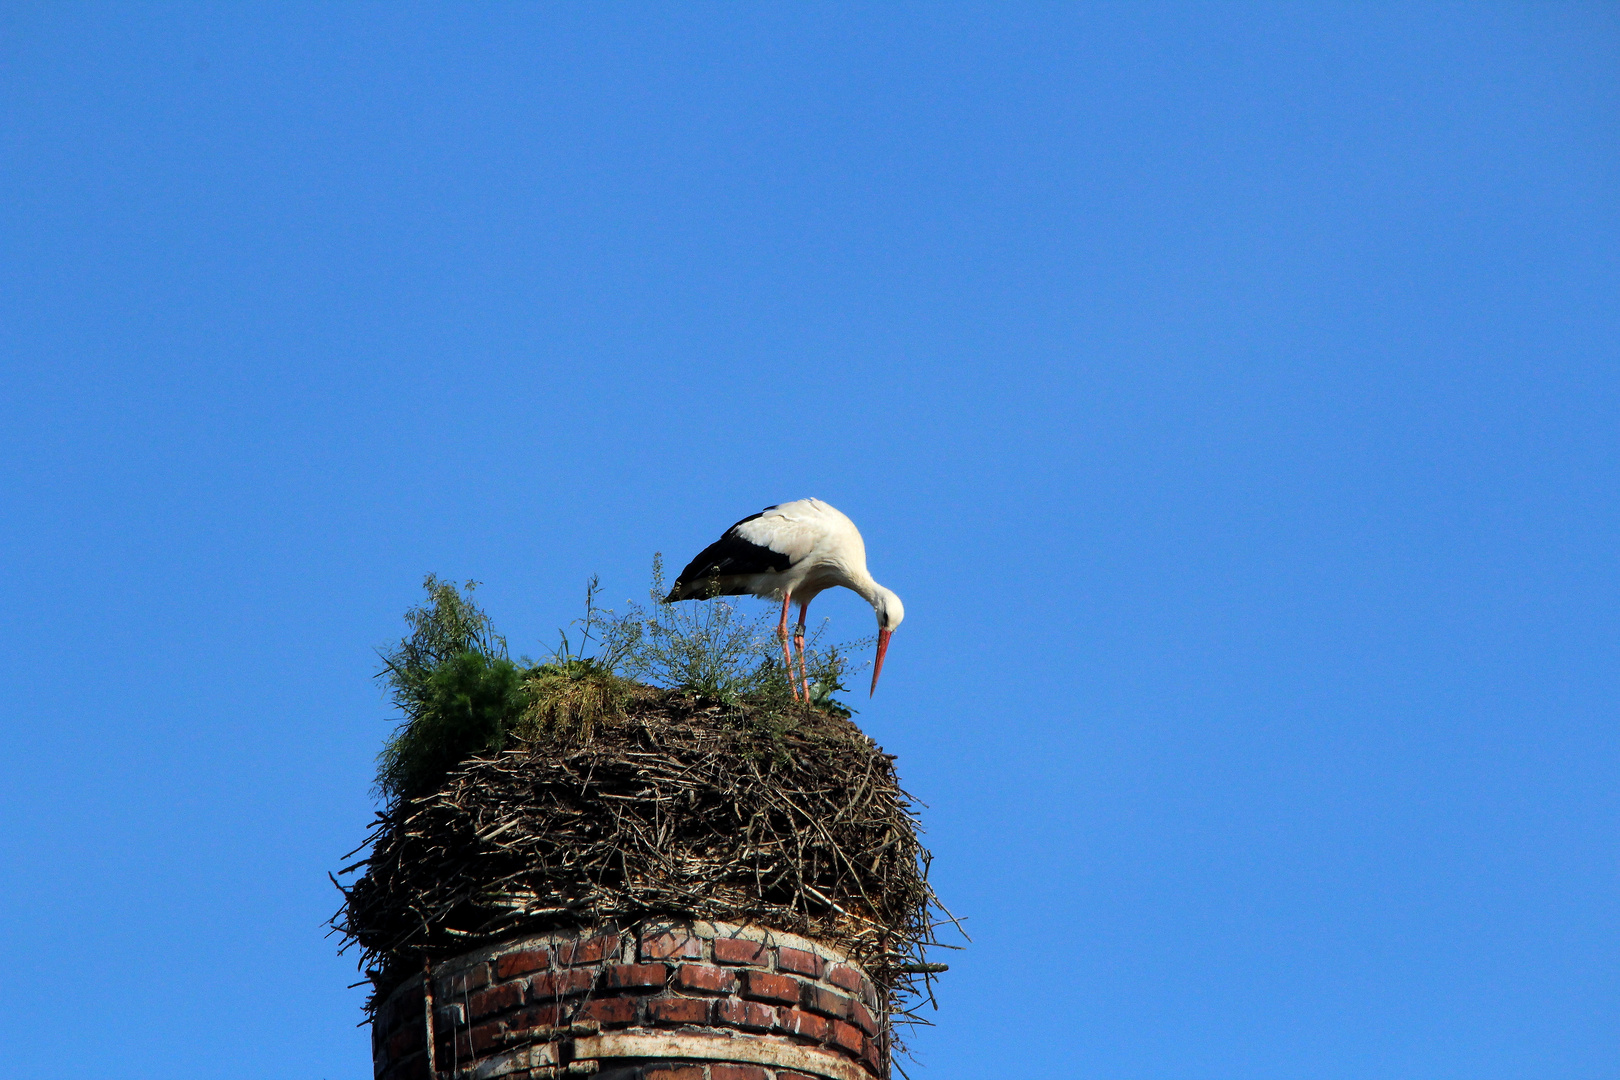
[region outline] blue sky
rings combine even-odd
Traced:
[[[1611,1077],[1617,1073],[1617,410],[1620,400],[1620,18],[1607,5],[3,5],[0,30],[0,711],[0,954],[8,959],[0,1038],[16,1076],[73,1068],[117,1077],[370,1077],[354,967],[321,932],[337,901],[325,875],[364,834],[375,750],[391,725],[372,672],[427,572],[471,579],[517,652],[538,653],[577,612],[586,576],[601,573],[610,600],[643,595],[654,550],[682,562],[732,521],[769,503],[815,494],[849,512],[866,534],[874,574],[907,602],[879,692],[859,716],[927,809],[936,887],[974,934],[946,977],[912,1077],[981,1077],[1022,1059],[1021,1075],[1180,1080]],[[858,598],[817,601],[841,637],[871,632]]]

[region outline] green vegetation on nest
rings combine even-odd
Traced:
[[[651,606],[633,604],[623,616],[596,607],[598,581],[590,580],[577,648],[565,632],[548,661],[516,663],[508,657],[506,642],[472,598],[477,582],[467,582],[464,591],[429,574],[424,583],[426,602],[407,611],[408,636],[380,654],[391,699],[404,718],[378,756],[377,791],[391,803],[434,792],[449,772],[470,756],[497,752],[517,742],[589,740],[596,725],[620,718],[640,687],[652,685],[678,690],[734,709],[738,720],[772,742],[796,725],[795,713],[805,707],[794,702],[773,626],[765,616],[747,616],[728,598],[666,605],[661,559],[654,558]],[[812,708],[847,719],[852,711],[833,696],[844,687],[848,655],[837,646],[819,647],[819,627],[806,646]]]

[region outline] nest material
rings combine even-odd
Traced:
[[[598,725],[587,739],[541,741],[463,764],[437,792],[380,813],[367,843],[366,873],[346,893],[334,926],[358,946],[380,996],[422,963],[531,930],[671,916],[757,924],[822,940],[863,966],[900,1013],[907,995],[927,991],[923,948],[934,943],[936,901],[926,877],[930,854],[919,844],[913,803],[898,784],[892,760],[851,722],[802,707],[772,719],[667,691],[642,689],[619,720]]]

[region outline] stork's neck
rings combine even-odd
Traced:
[[[879,606],[881,598],[889,591],[877,583],[865,569],[865,567],[846,570],[850,588],[875,607]]]
[[[897,595],[871,578],[869,574],[862,574],[860,580],[852,582],[851,588],[871,604],[877,616],[880,630],[889,631],[898,626],[904,615],[904,607]]]

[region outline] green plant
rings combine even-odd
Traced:
[[[559,630],[560,642],[548,662],[530,667],[524,684],[530,700],[514,730],[519,736],[531,740],[542,736],[590,738],[597,722],[620,716],[630,695],[630,682],[613,670],[622,657],[609,647],[599,655],[587,657],[583,655],[603,614],[595,604],[600,587],[599,578],[594,574],[587,583],[585,617],[575,623],[581,627],[578,653],[574,649],[566,630]]]
[[[654,557],[650,608],[634,603],[623,617],[607,613],[602,626],[604,650],[619,671],[629,678],[683,690],[729,705],[768,690],[773,677],[786,689],[779,662],[774,661],[770,649],[775,637],[766,638],[758,619],[745,615],[731,599],[712,597],[699,603],[664,603],[666,589],[661,554]]]
[[[842,679],[848,672],[849,663],[845,646],[834,644],[818,650],[812,641],[807,643],[807,658],[806,667],[809,678],[809,701],[811,706],[833,715],[849,719],[855,711],[832,695],[848,689]],[[812,637],[820,637],[820,627]]]
[[[470,650],[447,659],[432,671],[425,684],[422,704],[386,744],[380,756],[379,786],[390,799],[407,799],[432,792],[451,769],[475,753],[500,751],[504,746],[511,721],[522,713],[528,701],[523,671],[509,659],[489,657]]]
[[[793,692],[781,658],[781,643],[767,611],[749,615],[730,597],[712,596],[699,602],[664,602],[667,589],[660,553],[653,560],[650,608],[633,602],[625,615],[597,611],[604,662],[629,678],[687,691],[731,706],[745,702],[777,713],[792,705]],[[811,679],[811,705],[847,718],[853,711],[831,695],[846,688],[841,680],[848,670],[847,652],[837,646],[820,648],[824,623],[812,631],[806,644],[806,667]]]
[[[506,640],[495,633],[488,617],[471,598],[476,582],[467,581],[464,592],[430,574],[424,581],[427,602],[406,612],[410,633],[392,648],[379,653],[385,665],[379,676],[388,682],[391,699],[404,719],[378,755],[377,790],[389,801],[408,799],[432,790],[450,768],[474,753],[501,749],[511,720],[520,714],[527,702],[521,669],[506,656]]]

